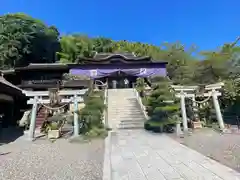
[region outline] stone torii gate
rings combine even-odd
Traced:
[[[37,108],[39,104],[46,105],[50,103],[49,95],[49,91],[23,91],[23,92],[27,97],[31,97],[30,98],[27,102],[27,104],[31,104],[32,106],[31,117],[30,121],[29,134],[29,140],[34,140],[35,136],[36,120]],[[82,90],[64,90],[58,91],[58,95],[64,97],[62,98],[61,99],[61,103],[66,103],[70,104],[73,103],[74,105],[74,136],[78,136],[79,135],[79,131],[78,112],[78,103],[80,102],[84,102],[83,97],[88,90],[89,89],[84,89]]]
[[[185,98],[191,98],[193,102],[197,103],[199,102],[195,101],[196,94],[196,90],[199,89],[199,86],[180,86],[172,85],[171,87],[175,90],[176,94],[176,98],[177,97],[181,99],[181,111],[183,124],[183,128],[184,132],[187,132],[188,130],[187,119],[185,102]],[[223,85],[224,87],[224,83],[215,83],[217,84],[213,84],[207,85],[203,88],[208,92],[201,94],[205,97],[207,97],[206,101],[207,100],[211,97],[212,97],[214,106],[216,113],[217,119],[219,124],[220,130],[224,131],[225,127],[224,128],[224,123],[221,112],[220,107],[218,100],[218,96],[221,96],[221,94],[218,90],[222,88]]]

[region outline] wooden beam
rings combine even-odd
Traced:
[[[81,90],[63,90],[59,91],[59,95],[62,96],[72,95],[72,96],[76,94],[77,95],[84,95],[88,90],[89,89],[85,89]],[[23,92],[26,96],[30,97],[39,96],[37,97],[45,96],[49,96],[49,91],[27,91],[23,90]]]
[[[38,105],[39,103],[44,104],[49,104],[50,102],[50,100],[48,99],[38,99]],[[61,99],[61,103],[68,103],[72,101],[73,103],[73,99],[71,98],[67,98],[69,99]],[[33,104],[34,103],[34,99],[32,98],[28,100],[27,103],[28,104]],[[80,102],[84,102],[83,98],[81,97],[77,97],[77,101]]]

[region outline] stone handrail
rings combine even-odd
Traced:
[[[142,100],[140,96],[138,91],[134,88],[133,90],[136,97],[139,105],[141,109],[141,110],[143,113],[146,120],[150,119],[149,118],[149,116],[148,116],[146,111],[146,107],[143,105]]]
[[[104,91],[104,102],[105,108],[104,113],[103,122],[106,128],[107,126],[108,128],[108,91],[107,87]]]

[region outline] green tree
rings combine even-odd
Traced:
[[[40,21],[31,17],[21,13],[15,14],[8,14],[0,17],[0,54],[1,66],[5,67],[24,66],[30,63],[38,63],[55,62],[56,58],[55,59],[55,54],[59,47],[58,37],[59,33],[55,27],[51,26],[49,27]]]
[[[167,123],[169,119],[178,113],[179,106],[175,98],[175,97],[170,88],[170,84],[169,80],[165,79],[164,79],[157,84],[156,83],[154,89],[149,97],[148,96],[147,109],[148,114],[150,117],[150,121],[152,121],[162,123]]]

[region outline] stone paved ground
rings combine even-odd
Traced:
[[[175,136],[173,135],[169,135],[179,142],[193,149],[222,163],[240,172],[240,135],[234,134],[227,134],[221,135],[217,132],[212,130],[213,129],[205,128],[207,129],[203,129],[195,131],[191,136],[188,136],[184,138],[175,138]]]
[[[240,179],[240,174],[237,172],[187,147],[182,145],[166,135],[156,134],[152,134],[142,130],[123,130],[117,132],[115,136],[112,137],[111,159],[112,167],[112,180],[236,180]]]
[[[104,140],[95,140],[90,143],[70,143],[64,139],[59,139],[53,143],[46,140],[37,140],[34,142],[28,142],[20,138],[11,143],[0,146],[0,180],[101,180],[102,176],[102,165],[104,150]]]

